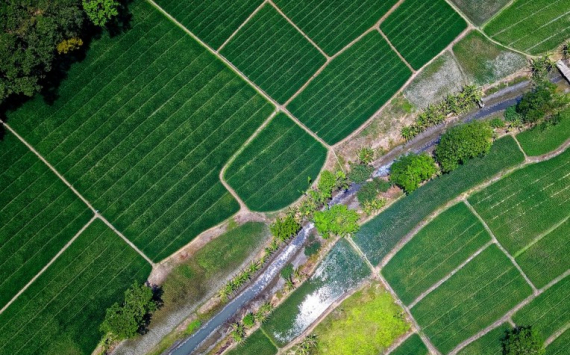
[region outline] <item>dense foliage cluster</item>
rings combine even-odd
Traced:
[[[522,327],[517,327],[507,332],[502,342],[503,350],[503,355],[545,355],[545,349],[543,343],[538,334],[531,326],[524,326]]]
[[[318,232],[325,238],[335,235],[344,237],[356,232],[359,228],[358,221],[359,217],[357,212],[353,210],[349,210],[347,206],[338,204],[340,205],[335,205],[330,208],[323,211],[316,212],[314,216],[314,221]]]
[[[534,125],[544,120],[548,120],[553,117],[556,119],[556,116],[562,108],[568,104],[568,97],[565,95],[560,95],[556,93],[556,86],[549,82],[540,82],[536,85],[535,89],[525,94],[516,107],[516,111],[523,123]]]
[[[400,158],[393,163],[391,170],[390,181],[399,186],[407,193],[410,193],[417,189],[422,182],[427,180],[434,176],[438,171],[433,158],[425,152],[421,154],[409,154]]]
[[[363,183],[370,178],[371,175],[373,171],[374,170],[372,166],[365,164],[351,164],[351,169],[348,175],[348,179],[353,182],[358,184]]]
[[[472,158],[486,155],[489,151],[492,145],[493,131],[487,122],[474,122],[472,123],[453,127],[442,136],[440,142],[435,151],[436,158],[443,172],[449,172],[455,169],[461,164]]]

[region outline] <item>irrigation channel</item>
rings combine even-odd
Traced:
[[[264,291],[264,290],[277,275],[289,260],[293,256],[298,252],[314,228],[313,222],[305,225],[292,242],[281,251],[255,282],[243,290],[237,297],[230,301],[227,305],[196,332],[169,350],[168,355],[190,355],[204,343],[210,336],[230,319],[244,306]],[[429,129],[409,142],[394,149],[373,163],[375,170],[373,177],[386,176],[393,162],[401,155],[410,152],[417,152],[428,151],[434,148],[442,134],[450,124],[442,124]],[[508,87],[490,96],[485,99],[486,106],[476,111],[470,113],[455,122],[468,122],[483,119],[502,111],[518,102],[522,97],[522,93],[530,87],[530,82],[524,82]],[[329,202],[329,206],[343,203],[355,195],[361,187],[357,184],[352,184],[348,189],[338,194]],[[562,78],[558,76],[553,78],[552,82],[559,82]]]

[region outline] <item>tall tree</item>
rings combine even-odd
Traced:
[[[120,5],[117,0],[83,0],[82,2],[85,12],[91,21],[96,25],[102,27],[106,25],[108,21],[119,14],[118,9]]]

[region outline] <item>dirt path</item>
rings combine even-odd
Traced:
[[[216,51],[218,53],[228,44],[243,27],[268,3],[268,0],[264,0],[246,19],[224,42]]]

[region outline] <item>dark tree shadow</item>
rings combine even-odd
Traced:
[[[0,124],[0,141],[3,141],[5,137],[6,133],[6,132],[5,128],[3,124]]]
[[[118,15],[113,18],[106,24],[106,28],[110,36],[113,37],[121,34],[131,29],[132,27],[132,15],[129,9],[129,4],[134,0],[121,0],[118,9]]]

